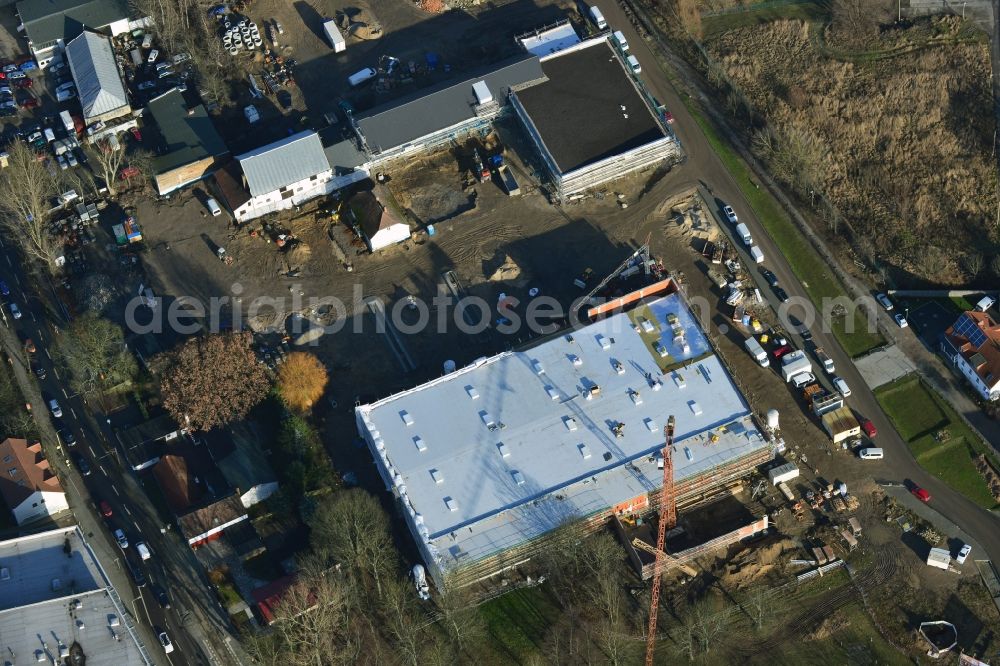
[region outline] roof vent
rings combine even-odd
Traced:
[[[533,360],[532,365],[536,374],[540,375],[545,373],[544,367],[539,360]]]
[[[413,425],[414,421],[412,416],[405,410],[400,412],[400,415],[405,425],[409,426]]]
[[[575,431],[577,428],[577,423],[575,419],[571,417],[564,417],[564,422],[566,426],[569,431]]]
[[[652,418],[648,418],[643,421],[647,427],[649,431],[654,432],[658,429],[655,420]]]
[[[546,391],[549,396],[551,400],[555,401],[560,399],[559,392],[555,388],[551,386],[547,386]]]
[[[515,483],[518,485],[524,485],[525,481],[523,476],[520,472],[515,470],[511,474]]]
[[[686,382],[682,374],[676,371],[673,375],[673,379],[676,386],[680,389],[684,389],[686,386]]]
[[[432,478],[436,484],[442,484],[444,480],[443,474],[440,470],[435,468],[429,471]]]
[[[472,386],[471,385],[464,387],[469,396],[473,400],[477,400],[480,396],[477,390]]]
[[[571,354],[569,357],[573,365],[577,367],[584,365],[581,357],[577,355]]]
[[[592,456],[589,448],[586,444],[579,444],[578,448],[583,459],[588,459]]]
[[[449,496],[444,498],[444,501],[447,507],[450,511],[454,512],[458,510],[458,504],[456,500]]]
[[[693,461],[693,454],[690,448],[688,447],[684,447],[684,452],[686,457],[688,461]]]
[[[481,411],[479,415],[480,415],[482,421],[488,428],[493,429],[496,425],[496,423],[491,416],[488,411]]]
[[[497,448],[502,458],[509,458],[510,454],[509,448],[502,442],[497,443]]]
[[[632,401],[636,406],[643,404],[643,401],[639,391],[633,389],[629,389],[629,394]]]
[[[693,414],[697,416],[702,414],[702,410],[698,402],[694,401],[690,401],[688,404]]]
[[[596,337],[598,342],[603,350],[609,350],[611,346],[611,342],[606,336],[602,335],[597,335]]]
[[[473,84],[473,90],[479,105],[487,104],[493,101],[493,96],[484,80],[480,80]]]
[[[419,452],[423,452],[427,450],[426,442],[419,436],[415,436],[413,439],[415,445]]]

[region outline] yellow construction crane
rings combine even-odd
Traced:
[[[675,415],[670,415],[664,429],[663,468],[663,481],[660,500],[660,505],[654,569],[647,635],[646,666],[652,666],[654,657],[657,628],[657,619],[661,582],[665,554],[665,536],[668,529],[676,526],[676,501],[674,490],[672,452],[675,423]]]

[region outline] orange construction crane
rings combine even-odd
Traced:
[[[654,657],[657,629],[657,619],[665,545],[665,536],[668,529],[676,526],[676,500],[674,492],[674,484],[672,452],[675,423],[675,415],[670,415],[664,430],[665,444],[663,450],[663,482],[661,494],[653,580],[647,634],[646,666],[652,666]]]

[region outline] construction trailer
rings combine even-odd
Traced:
[[[926,561],[928,565],[945,570],[949,569],[951,558],[949,551],[941,548],[931,548]]]
[[[846,407],[841,407],[822,414],[820,418],[824,429],[829,434],[834,444],[860,436],[861,430],[860,425],[850,409]]]
[[[769,481],[774,485],[791,480],[798,477],[800,473],[798,467],[793,463],[789,462],[769,470],[767,473]]]
[[[323,23],[324,34],[336,54],[342,52],[346,49],[346,41],[340,32],[338,28],[335,20],[329,19]]]

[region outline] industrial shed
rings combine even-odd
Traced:
[[[101,120],[105,121],[130,114],[132,110],[130,106],[110,41],[107,37],[90,31],[85,31],[66,45],[66,55],[73,79],[76,84],[84,120],[88,124]]]
[[[154,181],[161,196],[211,175],[219,158],[228,155],[229,151],[203,105],[189,102],[179,89],[175,88],[149,101],[148,111],[155,124],[155,131],[149,132],[149,140],[157,146],[156,155],[153,160]]]

